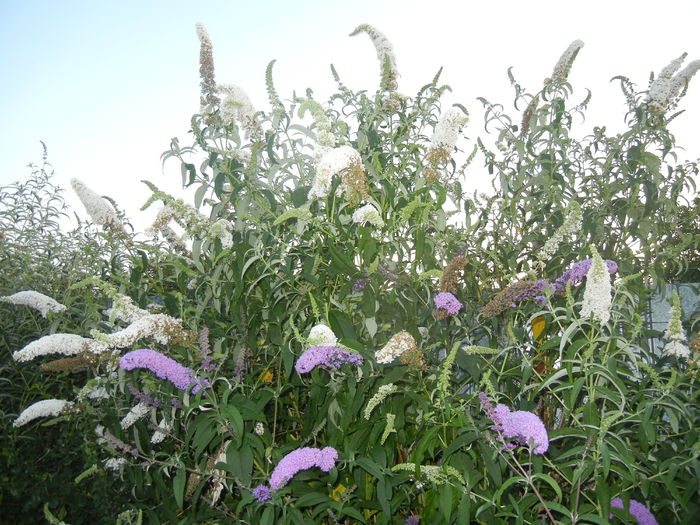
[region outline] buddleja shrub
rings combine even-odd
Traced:
[[[468,197],[458,182],[473,156],[454,155],[468,114],[463,106],[442,107],[439,74],[412,98],[399,93],[396,59],[385,36],[366,24],[354,32],[369,34],[380,57],[380,88],[373,96],[346,88],[333,68],[339,91],[324,105],[307,95],[283,102],[274,89],[271,63],[266,70],[270,112],[256,111],[240,86],[216,84],[211,41],[200,25],[202,109],[192,120],[193,146],[182,147],[175,139],[163,159],[181,161],[183,182],[194,190],[194,207],[153,186],[146,206],[163,203],[151,231],[158,240],[146,243],[133,239],[109,205],[79,182],[73,184],[96,223],[132,254],[130,271],[73,285],[105,305],[103,318],[83,333],[35,342],[13,355],[20,362],[57,352],[71,356],[44,364],[44,369],[88,368],[93,376],[72,400],[46,400],[23,411],[14,424],[19,427],[43,415],[69,415],[102,450],[84,477],[109,469],[134,492],[133,506],[120,515],[119,522],[210,523],[604,523],[628,520],[692,523],[698,515],[697,340],[687,343],[677,296],[666,333],[652,333],[644,326],[645,292],[653,276],[671,276],[696,239],[684,237],[686,246],[669,246],[664,237],[683,190],[691,186],[696,164],[675,165],[666,112],[683,95],[698,61],[676,75],[679,59],[661,72],[645,98],[622,80],[631,111],[629,133],[609,138],[602,128],[581,142],[569,137],[573,114],[586,104],[567,110],[567,74],[582,43],[577,41],[565,52],[539,94],[529,95],[515,83],[517,99],[528,101],[521,130],[487,101],[487,120],[500,123],[496,153],[479,143],[496,182],[494,197]],[[29,294],[5,300],[61,311],[49,298]],[[663,353],[649,351],[650,336],[666,342]]]

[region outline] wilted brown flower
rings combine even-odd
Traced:
[[[535,281],[527,280],[522,280],[510,285],[499,293],[488,303],[481,309],[481,314],[485,317],[491,317],[499,315],[514,305],[518,298],[527,295],[537,289]]]
[[[80,371],[86,369],[93,364],[92,360],[82,356],[77,356],[75,357],[71,357],[54,360],[44,363],[40,367],[42,371],[54,372],[75,371]]]
[[[456,286],[459,279],[459,272],[462,271],[468,262],[467,258],[463,256],[456,256],[449,262],[444,271],[440,280],[439,291],[442,292],[448,292],[454,294],[458,293]]]

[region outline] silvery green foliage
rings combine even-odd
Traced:
[[[571,108],[568,74],[582,43],[574,41],[542,88],[530,94],[511,77],[523,130],[499,106],[485,101],[487,131],[496,131],[495,149],[476,141],[495,183],[492,196],[467,195],[461,186],[476,150],[466,151],[461,131],[467,109],[458,104],[444,112],[439,74],[412,97],[396,94],[394,50],[375,28],[361,26],[375,41],[382,64],[382,82],[375,94],[349,89],[332,68],[339,89],[327,102],[316,101],[311,90],[283,101],[275,91],[271,63],[265,76],[271,106],[255,112],[256,133],[247,133],[245,121],[231,116],[215,87],[211,40],[199,27],[203,109],[191,119],[192,145],[174,140],[162,160],[180,162],[184,184],[193,190],[191,205],[148,186],[165,207],[152,230],[162,232],[171,220],[180,221],[186,250],[135,242],[128,271],[109,276],[116,286],[83,293],[116,312],[75,332],[126,335],[124,348],[98,356],[81,391],[102,387],[111,396],[106,402],[80,395],[81,411],[72,421],[105,426],[96,442],[86,441],[98,465],[119,453],[127,462],[119,467],[139,509],[160,521],[275,523],[398,523],[419,517],[424,523],[605,522],[618,501],[634,497],[659,518],[674,523],[696,512],[698,397],[693,358],[668,367],[669,357],[651,353],[644,323],[644,284],[672,269],[657,266],[684,251],[664,244],[679,193],[698,170],[694,163],[676,164],[666,117],[650,111],[643,95],[622,81],[629,108],[629,131],[611,137],[600,127],[589,137],[575,138],[574,115],[584,112],[587,100]],[[134,329],[159,314],[177,321],[162,333]],[[593,260],[585,260],[588,245],[598,247]]]

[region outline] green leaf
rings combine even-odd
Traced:
[[[186,482],[186,478],[187,474],[184,468],[180,467],[173,478],[173,492],[178,508],[183,509],[184,507],[184,491]]]

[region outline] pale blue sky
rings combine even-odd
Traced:
[[[686,50],[689,60],[700,59],[700,42],[697,38],[700,4],[697,0],[639,1],[590,0],[585,2],[496,0],[490,2],[355,0],[351,2],[313,1],[212,1],[154,0],[150,1],[0,0],[0,114],[4,125],[0,137],[0,185],[25,177],[27,162],[40,160],[40,140],[45,140],[60,183],[66,187],[71,176],[82,179],[97,192],[115,197],[139,225],[142,221],[137,210],[149,195],[138,181],[145,178],[174,192],[179,185],[179,166],[172,164],[163,175],[159,158],[173,136],[186,137],[190,115],[198,109],[199,97],[197,21],[204,23],[214,43],[217,81],[238,84],[247,90],[257,107],[267,108],[263,75],[268,61],[276,58],[275,77],[282,98],[312,86],[322,101],[333,89],[328,66],[333,61],[348,86],[375,91],[379,72],[375,53],[366,35],[350,38],[346,35],[361,22],[375,25],[393,42],[401,75],[399,90],[410,95],[430,79],[440,66],[445,66],[443,79],[455,89],[449,100],[463,102],[473,114],[467,134],[472,140],[480,133],[482,109],[475,96],[483,96],[509,104],[511,91],[504,71],[512,65],[518,80],[535,92],[564,49],[576,37],[585,41],[570,78],[580,94],[585,86],[594,90],[589,124],[606,123],[617,130],[623,104],[619,89],[608,81],[614,74],[626,74],[644,88],[650,71],[656,71]],[[696,123],[700,118],[700,77],[695,78],[682,105],[688,112],[673,124],[680,143],[689,147],[689,156],[698,157]],[[486,182],[479,164],[475,164],[471,181],[476,187]]]

